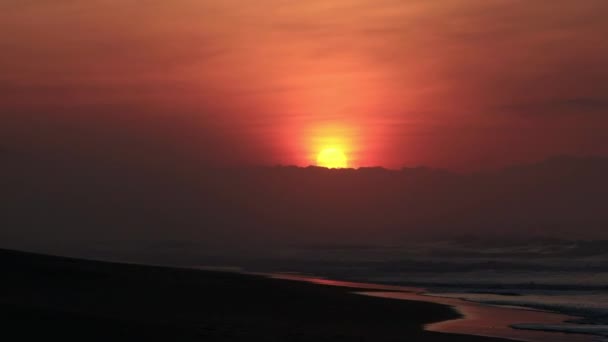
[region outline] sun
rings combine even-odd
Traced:
[[[318,154],[317,159],[317,166],[329,168],[347,168],[348,164],[348,161],[346,156],[340,149],[336,148],[325,148]]]

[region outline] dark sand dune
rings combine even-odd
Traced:
[[[175,341],[472,341],[500,341],[495,339],[424,332],[421,327],[427,323],[453,318],[457,316],[449,307],[430,303],[401,301],[360,296],[340,288],[237,274],[87,261],[0,250],[0,264],[2,275],[0,286],[0,310],[1,334],[6,336],[17,335],[19,339],[105,341],[127,340],[132,341],[158,340]]]

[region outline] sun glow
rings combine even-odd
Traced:
[[[317,159],[317,166],[329,168],[348,168],[348,161],[346,156],[340,149],[331,147],[333,148],[325,148],[318,154]]]

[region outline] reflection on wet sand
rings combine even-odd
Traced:
[[[548,312],[516,307],[501,307],[469,302],[458,299],[424,295],[424,289],[403,286],[348,282],[289,274],[271,274],[273,278],[303,281],[322,285],[347,287],[359,290],[371,290],[369,291],[356,291],[358,294],[377,297],[404,300],[431,302],[450,306],[462,314],[462,318],[430,324],[424,328],[430,331],[496,337],[533,342],[590,342],[595,341],[595,337],[588,335],[514,329],[510,326],[517,324],[533,323],[537,325],[555,325],[574,318],[574,317]]]

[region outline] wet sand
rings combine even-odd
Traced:
[[[353,293],[355,289],[319,283],[314,284],[298,281],[232,273],[90,261],[0,250],[0,318],[3,336],[18,336],[18,340],[103,341],[203,341],[207,342],[294,341],[359,341],[381,342],[390,341],[451,342],[497,342],[501,339],[425,331],[422,327],[432,323],[458,318],[458,314],[445,305],[419,301],[409,301],[363,296]]]
[[[532,342],[591,342],[596,338],[590,335],[525,330],[512,328],[513,324],[532,323],[542,325],[549,325],[562,323],[575,317],[555,313],[532,310],[524,308],[492,306],[470,302],[459,299],[420,295],[416,293],[394,292],[378,292],[358,292],[362,294],[376,297],[406,300],[422,300],[452,306],[464,316],[461,318],[428,324],[424,328],[429,331],[465,334],[472,334],[482,336],[497,337]]]
[[[349,282],[286,274],[271,275],[276,278],[297,280],[320,284],[358,289],[363,289],[371,291],[355,291],[359,294],[374,297],[413,301],[425,301],[450,306],[462,315],[462,317],[424,325],[427,331],[485,336],[532,342],[589,342],[596,341],[597,337],[590,335],[516,329],[510,326],[525,323],[547,326],[558,324],[577,317],[568,316],[555,313],[516,307],[491,306],[457,299],[424,294],[425,290],[420,288],[391,285]]]

